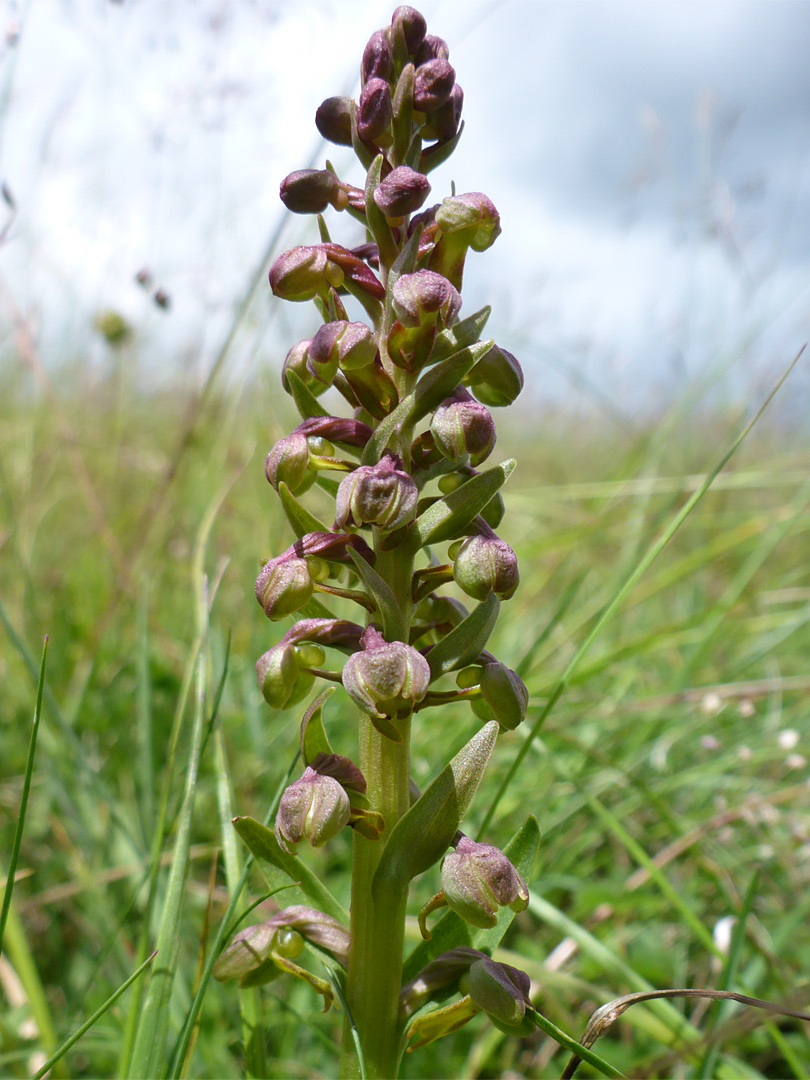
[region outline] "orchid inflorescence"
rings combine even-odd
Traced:
[[[350,931],[331,913],[297,905],[240,932],[218,959],[214,974],[255,986],[286,971],[305,979],[331,1003],[331,984],[292,963],[307,943],[344,968],[344,994],[368,1076],[394,1075],[404,1037],[427,1043],[483,1010],[508,1031],[524,1031],[529,977],[487,955],[529,897],[524,877],[505,853],[458,830],[500,732],[515,728],[525,717],[529,693],[518,675],[485,649],[501,603],[514,595],[519,579],[516,554],[496,533],[505,509],[499,492],[515,462],[484,467],[497,441],[491,408],[511,405],[524,384],[519,361],[491,340],[480,340],[491,309],[460,318],[462,278],[468,251],[484,252],[502,231],[496,207],[484,193],[454,194],[427,208],[430,172],[451,155],[462,133],[462,96],[445,41],[427,33],[424,17],[412,7],[398,7],[389,26],[372,35],[362,55],[360,100],[330,97],[316,111],[316,127],[326,140],[352,148],[367,174],[363,188],[341,181],[332,166],[294,172],[281,181],[280,198],[291,212],[317,214],[321,242],[286,250],[269,270],[272,292],[281,299],[315,302],[323,325],[287,353],[281,378],[302,422],[269,451],[264,469],[297,538],[286,551],[262,565],[255,596],[270,620],[301,616],[256,663],[261,692],[273,710],[288,709],[308,697],[318,679],[341,685],[359,708],[359,764],[331,749],[321,714],[330,689],[311,702],[300,727],[304,772],[280,798],[274,832],[264,829],[261,854],[289,872],[302,842],[318,848],[349,826],[355,833]],[[483,726],[421,794],[410,778],[409,751],[413,716],[458,701],[467,701]],[[423,961],[403,988],[403,927],[409,882],[441,859],[441,888],[419,915],[425,940],[405,969]],[[333,241],[321,214],[330,207],[361,222],[366,234],[354,248]],[[320,521],[299,498],[315,484],[335,500],[334,520]],[[536,845],[536,826],[530,818],[515,847],[528,874]],[[342,396],[352,416],[333,416],[319,400],[330,388]],[[343,1075],[359,1075],[355,1045],[344,1037]],[[357,606],[362,621],[335,617],[325,600]],[[448,906],[435,947],[427,926],[428,913]],[[470,608],[439,590],[453,581],[474,604]],[[359,302],[363,319],[351,320],[345,298]],[[458,988],[462,1000],[440,1008],[437,1001]],[[344,660],[327,668],[327,652]]]

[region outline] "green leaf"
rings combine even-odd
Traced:
[[[382,154],[378,154],[368,171],[365,189],[365,202],[367,225],[379,249],[381,265],[391,265],[398,255],[398,248],[388,220],[378,206],[373,196],[381,181],[384,159]]]
[[[442,953],[461,945],[467,945],[491,954],[500,943],[516,914],[506,906],[499,910],[497,925],[491,928],[477,928],[470,925],[454,912],[448,911],[438,920],[432,929],[432,938],[417,945],[404,963],[403,982],[407,982],[418,974],[420,970]],[[529,817],[504,848],[504,852],[526,881],[531,880],[539,844],[540,834],[537,822],[533,815]]]
[[[452,394],[464,377],[494,345],[494,340],[480,341],[460,349],[435,366],[431,367],[419,381],[413,391],[413,404],[408,413],[407,420],[408,424],[414,424],[438,407],[448,396]]]
[[[497,620],[501,600],[494,593],[490,593],[476,608],[427,653],[427,658],[431,671],[431,681],[450,671],[460,668],[475,661],[484,648]]]
[[[279,484],[278,492],[285,514],[293,530],[299,538],[310,532],[330,532],[329,528],[299,502],[285,483],[282,480]]]
[[[320,753],[332,754],[333,751],[325,731],[322,715],[323,706],[335,691],[337,687],[329,687],[316,697],[306,711],[301,721],[300,736],[300,742],[302,755],[305,765],[309,766],[316,756]]]
[[[487,305],[478,311],[437,334],[428,362],[431,366],[449,357],[459,350],[475,344],[481,336],[491,313],[491,307]]]
[[[288,854],[281,849],[272,830],[253,818],[245,816],[233,818],[233,825],[255,858],[268,862],[287,875],[292,881],[297,883],[306,896],[310,898],[318,909],[348,923],[349,915],[328,889],[300,858]]]
[[[334,618],[333,613],[322,603],[316,597],[312,597],[306,604],[295,613],[296,618],[302,617],[309,618]]]
[[[347,550],[364,584],[377,605],[383,628],[383,635],[387,641],[401,641],[405,639],[405,629],[402,612],[392,591],[387,583],[353,547],[348,546]]]
[[[417,265],[419,243],[424,229],[420,224],[411,235],[394,262],[389,272],[387,286],[390,294],[398,278],[404,274],[415,272]]]
[[[328,412],[320,405],[316,397],[295,372],[290,370],[286,372],[286,381],[300,415],[305,420],[311,417],[328,416]]]
[[[379,461],[393,433],[406,422],[414,400],[413,394],[409,394],[399,402],[394,410],[380,422],[365,447],[361,460],[363,465],[374,465]]]
[[[373,897],[391,892],[399,896],[414,876],[427,870],[445,853],[475,793],[495,744],[499,725],[494,721],[485,725],[459,752],[396,824],[387,842],[372,883]]]
[[[459,487],[430,506],[412,525],[408,542],[416,548],[451,539],[459,535],[483,509],[512,473],[516,463],[514,459],[510,459],[471,478]]]

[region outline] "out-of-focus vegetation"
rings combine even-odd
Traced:
[[[252,597],[259,560],[288,545],[289,534],[263,475],[263,457],[293,415],[272,369],[243,390],[204,395],[180,386],[152,395],[137,384],[130,342],[123,338],[105,368],[67,367],[49,389],[33,385],[24,356],[7,356],[0,377],[0,679],[2,690],[1,850],[4,873],[20,801],[42,639],[50,636],[44,715],[0,981],[0,1074],[26,1077],[133,972],[145,915],[150,853],[163,783],[168,779],[170,826],[183,793],[193,705],[185,709],[172,774],[165,776],[172,725],[193,665],[202,570],[211,616],[203,646],[208,712],[226,666],[223,698],[200,764],[169,1032],[172,1048],[194,992],[202,953],[222,919],[228,897],[221,850],[231,840],[221,787],[229,774],[233,812],[263,817],[298,748],[295,715],[272,716],[255,685],[254,660],[279,637]],[[486,836],[503,844],[530,810],[544,833],[529,910],[516,917],[501,956],[530,972],[539,1009],[576,1037],[597,1005],[646,985],[726,987],[800,1008],[810,997],[810,789],[809,454],[799,432],[780,430],[776,403],[594,642],[533,743]],[[604,604],[732,441],[741,418],[680,406],[627,430],[595,417],[552,412],[528,399],[510,428],[499,422],[500,459],[516,454],[520,466],[507,488],[507,539],[518,552],[523,583],[498,624],[497,654],[521,672],[533,696],[526,724],[501,738],[467,829],[473,836],[514,756]],[[632,1008],[595,1049],[631,1076],[807,1076],[810,1070],[808,1025],[700,1000]],[[341,1019],[298,982],[281,980],[260,991],[268,1076],[334,1076]],[[406,1057],[405,1076],[542,1077],[559,1074],[565,1057],[541,1031],[523,1041],[502,1034],[478,1018],[459,1033]],[[190,1077],[240,1076],[245,1054],[234,985],[209,985],[185,1070]],[[65,1076],[117,1076],[133,987],[59,1063]],[[471,735],[477,721],[461,706],[416,721],[414,772],[419,783]],[[318,870],[346,902],[350,839],[341,837],[317,856]],[[728,962],[729,931],[755,876],[754,897],[732,966]],[[340,691],[329,708],[330,723],[352,729],[354,709]],[[162,870],[147,937],[154,942],[166,892]],[[438,887],[431,873],[416,885],[414,909]],[[268,890],[256,866],[247,885],[252,900]],[[678,1036],[680,1013],[697,1029],[692,1042]],[[162,849],[167,866],[176,834],[171,827]],[[292,889],[282,903],[303,901]]]

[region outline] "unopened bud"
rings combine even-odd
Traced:
[[[465,539],[454,559],[453,574],[456,581],[467,594],[478,600],[484,600],[492,591],[502,599],[510,599],[519,585],[519,573],[516,555],[511,547],[497,536],[473,535]]]
[[[300,609],[311,599],[313,592],[313,582],[306,559],[283,556],[265,563],[256,581],[255,590],[257,598],[267,616],[274,621],[282,618]]]
[[[348,205],[348,196],[335,174],[328,170],[305,169],[290,173],[280,184],[280,197],[286,208],[296,213],[322,213],[330,204],[340,211]]]
[[[426,35],[426,21],[423,15],[416,9],[406,5],[402,5],[395,10],[392,17],[392,31],[395,33],[398,25],[402,27],[409,54],[414,55],[421,47]]]
[[[315,119],[316,127],[324,139],[339,145],[352,146],[352,134],[351,113],[352,101],[349,97],[336,96],[326,99],[317,109]]]
[[[380,184],[374,192],[374,199],[377,205],[388,218],[401,218],[419,209],[424,203],[432,188],[426,176],[406,166],[399,166],[393,170]]]
[[[471,698],[472,709],[476,716],[486,721],[496,720],[504,730],[513,730],[525,719],[529,696],[527,688],[518,674],[499,660],[484,664],[478,680],[482,696]]]
[[[415,64],[418,66],[434,59],[449,60],[449,48],[446,42],[438,36],[427,34],[424,39],[418,50],[414,55]]]
[[[278,491],[280,483],[284,482],[294,494],[307,490],[315,480],[315,470],[310,467],[310,452],[307,438],[299,432],[294,432],[277,442],[266,458],[265,473],[270,484]]]
[[[310,691],[314,682],[314,676],[299,670],[295,648],[291,645],[279,643],[261,656],[256,664],[257,678],[260,689],[267,703],[274,709],[286,709],[302,700]]]
[[[359,136],[366,142],[374,142],[388,132],[393,116],[391,92],[388,82],[383,79],[373,77],[366,82],[360,94],[357,123]]]
[[[531,1005],[530,995],[531,981],[528,974],[510,965],[498,963],[487,957],[482,957],[471,965],[468,976],[469,992],[473,1002],[486,1012],[491,1020],[499,1029],[511,1034],[529,1034],[534,1028],[532,1021],[526,1017],[526,1008]]]
[[[361,708],[371,715],[396,716],[402,709],[410,711],[426,694],[431,677],[428,663],[418,650],[400,641],[388,642],[372,627],[368,627],[363,636],[363,649],[349,657],[344,667],[342,678],[344,687]]]
[[[419,488],[402,466],[402,462],[393,454],[386,452],[378,463],[368,466],[361,466],[341,480],[336,499],[336,525],[341,528],[347,525],[375,525],[387,530],[398,528],[415,518]]]
[[[306,838],[316,849],[339,833],[349,822],[351,814],[350,800],[343,786],[333,777],[322,775],[311,767],[307,767],[300,779],[289,786],[282,795],[276,819],[276,837],[280,845],[286,851],[294,855],[296,845]]]
[[[437,448],[450,461],[464,463],[468,457],[471,465],[478,465],[488,457],[496,442],[496,432],[494,422],[488,409],[474,399],[460,387],[453,396],[446,399],[435,411],[430,428]]]
[[[336,370],[338,365],[344,370],[351,370],[368,366],[374,362],[379,352],[372,330],[362,322],[350,322],[343,320],[338,320],[327,323],[320,327],[312,340],[309,350],[310,361],[323,364],[326,370]]]
[[[366,45],[363,54],[361,71],[363,84],[372,78],[377,78],[388,81],[393,76],[393,61],[387,34],[385,30],[380,30],[373,34]]]
[[[471,370],[465,380],[466,384],[470,386],[478,399],[486,405],[494,407],[504,407],[513,403],[523,388],[524,378],[520,362],[509,352],[495,344]]]
[[[426,119],[426,123],[422,130],[423,137],[429,139],[435,138],[441,142],[447,142],[457,134],[462,115],[464,95],[461,85],[456,82],[450,96],[439,108],[429,114]]]
[[[331,286],[339,286],[343,280],[343,273],[329,261],[327,254],[322,245],[315,246],[299,246],[283,253],[274,263],[270,271],[269,278],[273,293],[282,298],[293,301],[304,301],[323,294]]]
[[[431,113],[438,109],[448,101],[451,95],[455,81],[455,70],[448,60],[439,58],[429,60],[417,68],[414,78],[414,108],[423,113]]]
[[[398,319],[405,327],[417,327],[427,323],[434,323],[441,329],[453,323],[461,307],[461,296],[455,287],[442,275],[427,268],[399,276],[393,287],[393,307]]]
[[[490,247],[501,233],[500,218],[497,210],[491,200],[484,193],[473,192],[445,198],[436,213],[435,221],[444,234],[470,229],[468,244],[474,250],[480,252]]]
[[[528,905],[529,895],[525,881],[504,853],[492,845],[476,842],[463,835],[455,849],[444,857],[441,869],[441,884],[448,906],[462,918],[474,926],[488,928],[496,926],[499,907],[508,907],[515,912],[525,910]]]

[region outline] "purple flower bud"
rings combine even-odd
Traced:
[[[344,687],[359,706],[370,715],[395,717],[402,710],[411,711],[414,704],[425,696],[430,680],[430,669],[426,660],[415,648],[399,641],[387,642],[379,632],[372,627],[368,627],[363,636],[363,650],[352,655],[344,666],[342,677]]]
[[[389,218],[401,218],[419,209],[425,201],[431,189],[430,184],[426,176],[406,166],[398,166],[388,175],[374,192],[374,199],[378,207]]]
[[[336,780],[344,787],[365,794],[367,787],[367,783],[361,770],[350,758],[334,753],[321,752],[317,754],[311,763],[318,775],[329,776]]]
[[[283,253],[274,263],[270,270],[269,279],[273,293],[282,298],[294,301],[303,301],[327,293],[329,286],[339,286],[343,280],[343,274],[340,268],[331,264],[323,245],[316,246],[299,246]]]
[[[335,174],[328,170],[305,169],[294,172],[285,177],[280,186],[280,197],[286,208],[294,213],[319,213],[325,210],[330,204],[340,211],[348,205],[348,196]]]
[[[426,21],[423,15],[413,7],[402,5],[395,10],[392,17],[392,29],[395,33],[397,25],[401,25],[409,54],[414,55],[420,48],[425,38],[426,32]]]
[[[409,1016],[424,1004],[438,991],[457,983],[462,976],[467,974],[472,964],[481,959],[487,958],[485,953],[468,946],[460,946],[439,955],[425,967],[409,982],[403,988],[400,995],[400,1009],[404,1014]]]
[[[509,545],[494,535],[474,535],[466,538],[455,556],[452,575],[466,594],[478,600],[484,600],[493,591],[502,599],[512,598],[519,583],[519,575],[517,559],[513,550]]]
[[[307,767],[300,779],[289,786],[282,795],[276,819],[275,833],[280,846],[290,854],[294,854],[298,843],[306,838],[316,849],[335,836],[348,824],[351,814],[350,800],[343,786],[335,778],[321,775],[311,767]]]
[[[387,33],[384,29],[373,34],[366,45],[363,54],[361,72],[363,85],[371,78],[377,78],[388,81],[393,77],[393,61]]]
[[[263,923],[250,926],[239,931],[213,965],[213,976],[220,981],[236,978],[243,979],[258,968],[274,954],[289,958],[300,955],[306,940],[330,952],[342,963],[347,963],[349,944],[349,932],[335,917],[301,905],[294,905],[280,911]]]
[[[434,59],[449,60],[449,48],[446,42],[438,36],[427,34],[421,45],[414,55],[415,64],[418,66]]]
[[[525,1017],[526,1007],[531,1005],[530,995],[531,981],[528,974],[510,965],[498,963],[487,957],[482,957],[471,965],[469,972],[469,992],[473,1002],[486,1012],[491,1020],[499,1029],[511,1034],[529,1034],[534,1028],[532,1021]]]
[[[399,277],[393,286],[393,308],[398,318],[405,327],[418,327],[425,323],[434,323],[441,329],[453,323],[461,307],[461,296],[455,287],[442,275],[431,270],[422,269]]]
[[[504,730],[513,730],[525,719],[529,698],[528,689],[515,671],[497,660],[484,665],[478,680],[482,695],[471,699],[471,705],[474,713],[485,721],[496,720]]]
[[[284,635],[279,644],[311,642],[354,653],[359,647],[365,628],[347,620],[324,618],[312,618],[298,621]]]
[[[340,320],[327,323],[320,327],[312,341],[309,350],[311,360],[324,364],[327,369],[335,368],[339,365],[344,371],[364,367],[374,362],[378,355],[377,345],[372,331],[364,323]]]
[[[382,300],[385,295],[385,290],[381,283],[364,261],[349,250],[337,244],[331,242],[320,245],[326,253],[333,270],[338,269],[357,287],[376,299]]]
[[[316,436],[324,438],[332,442],[340,443],[359,448],[364,448],[372,434],[372,429],[366,424],[359,420],[341,417],[319,416],[309,418],[301,423],[296,431],[308,436]],[[362,323],[351,323],[349,327],[363,327],[367,330]]]
[[[305,559],[283,555],[265,564],[256,580],[255,591],[257,599],[268,617],[275,621],[291,614],[305,605],[312,597],[314,586],[309,567]]]
[[[367,142],[375,142],[388,133],[393,116],[391,92],[389,84],[383,79],[374,77],[368,80],[362,89],[359,100],[357,126],[360,137]],[[390,135],[383,141],[390,142]]]
[[[278,928],[269,921],[242,928],[220,955],[213,966],[213,975],[219,981],[225,981],[234,978],[243,978],[260,967],[269,957]]]
[[[265,474],[270,484],[278,491],[280,483],[284,482],[293,493],[299,493],[308,489],[315,480],[315,470],[310,467],[310,451],[306,436],[296,431],[278,441],[266,457]]]
[[[351,113],[352,99],[341,96],[327,98],[316,111],[315,121],[317,129],[324,139],[339,145],[352,146],[352,136]]]
[[[501,233],[500,218],[497,210],[491,200],[481,192],[473,192],[445,198],[436,213],[435,220],[443,234],[453,233],[462,230],[469,230],[467,241],[469,247],[478,252],[483,251],[490,247]]]
[[[422,130],[423,138],[428,139],[436,139],[443,143],[455,137],[460,124],[463,105],[464,94],[460,84],[456,83],[448,100],[436,110],[430,113]]]
[[[376,465],[361,466],[346,476],[339,485],[336,501],[336,527],[342,528],[348,525],[376,525],[389,531],[398,528],[414,518],[418,499],[418,487],[408,473],[403,470],[401,460],[387,451]]]
[[[299,670],[293,645],[279,643],[261,656],[256,664],[257,677],[260,690],[268,704],[275,709],[286,709],[302,700],[309,692],[314,682],[314,676]]]
[[[455,81],[455,70],[448,60],[438,58],[429,60],[417,68],[414,79],[414,85],[413,104],[415,109],[424,113],[431,113],[438,109],[450,99]]]
[[[278,929],[293,929],[308,941],[330,952],[343,963],[347,964],[350,939],[348,930],[340,921],[325,913],[302,905],[293,905],[276,913],[269,921]]]
[[[308,349],[312,339],[304,339],[292,347],[286,357],[282,369],[282,385],[287,392],[291,393],[287,375],[290,371],[294,372],[316,396],[324,392],[331,384],[334,371],[326,382],[327,373],[310,369]]]
[[[488,928],[496,926],[499,907],[508,907],[515,912],[525,910],[528,905],[529,895],[525,881],[504,853],[492,845],[476,842],[463,835],[453,851],[444,856],[441,868],[441,884],[448,906],[473,926]]]
[[[453,396],[446,399],[435,411],[430,427],[437,447],[445,457],[454,462],[463,462],[468,455],[471,465],[477,465],[487,458],[496,443],[496,434],[494,422],[488,409],[473,399],[462,387]]]
[[[495,344],[472,369],[464,381],[471,387],[477,398],[486,405],[494,407],[503,407],[512,404],[523,388],[524,378],[520,362],[509,352]]]

